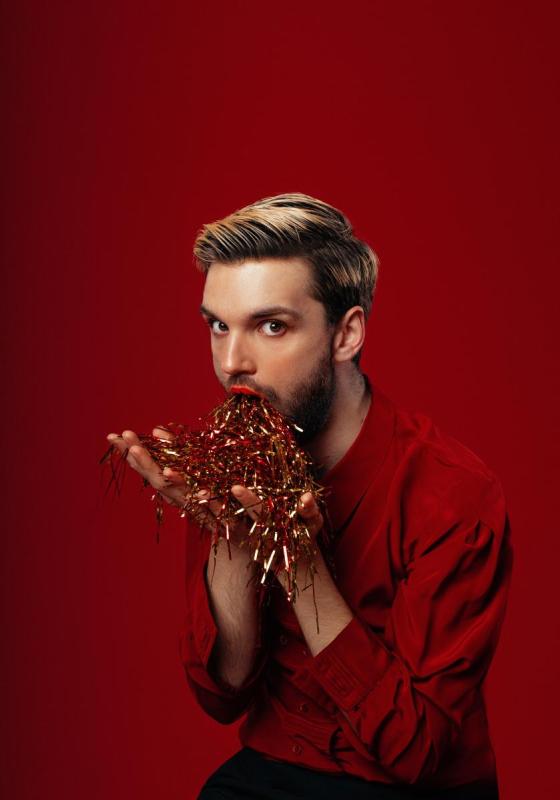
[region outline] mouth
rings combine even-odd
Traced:
[[[231,394],[239,393],[251,395],[259,397],[263,399],[265,398],[264,394],[245,386],[235,385],[231,387],[230,392]]]

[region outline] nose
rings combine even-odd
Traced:
[[[226,340],[223,344],[223,349],[220,355],[221,367],[223,373],[230,375],[236,375],[240,373],[246,373],[251,374],[255,372],[255,366],[254,361],[240,335],[237,335],[230,332]]]

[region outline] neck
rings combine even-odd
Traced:
[[[357,437],[368,412],[372,395],[365,378],[362,373],[355,373],[351,375],[342,375],[337,379],[332,407],[328,421],[319,434],[304,446],[316,464],[316,474],[319,479],[335,465],[345,454]]]

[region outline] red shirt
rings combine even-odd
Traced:
[[[261,602],[261,633],[254,671],[238,691],[211,677],[206,667],[218,632],[208,602],[206,572],[211,540],[194,524],[187,525],[186,591],[189,611],[179,641],[188,682],[200,706],[218,722],[229,724],[248,712],[239,732],[241,743],[272,757],[318,770],[350,774],[374,781],[432,787],[449,787],[474,781],[496,782],[495,758],[489,736],[482,685],[496,647],[506,607],[513,560],[509,521],[500,481],[477,456],[451,436],[439,430],[426,415],[400,409],[375,386],[372,401],[359,434],[347,452],[320,481],[333,490],[325,501],[337,538],[332,550],[337,587],[356,616],[315,658],[308,651],[296,617],[279,583],[272,584],[266,604]]]

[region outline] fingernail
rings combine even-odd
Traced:
[[[242,494],[243,494],[243,488],[239,486],[236,486],[231,488],[231,490],[234,495],[239,496]]]

